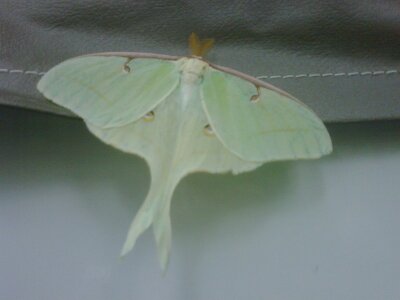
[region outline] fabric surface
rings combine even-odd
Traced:
[[[256,1],[126,1],[122,0],[106,1],[85,0],[81,1],[17,0],[0,0],[0,103],[63,114],[72,114],[48,101],[36,90],[36,84],[42,73],[64,60],[78,55],[95,52],[115,51],[151,52],[175,55],[188,55],[187,38],[191,32],[196,32],[202,37],[214,37],[217,43],[206,58],[212,62],[239,70],[267,81],[289,92],[310,106],[326,121],[350,121],[400,118],[400,78],[398,68],[400,53],[400,3],[396,1],[320,1],[316,0],[300,1],[296,0]]]

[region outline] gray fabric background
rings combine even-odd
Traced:
[[[399,211],[399,121],[328,124],[335,148],[332,155],[317,161],[282,162],[269,164],[241,176],[194,174],[182,181],[174,195],[172,211],[173,247],[170,267],[165,277],[160,276],[152,234],[148,232],[140,239],[135,250],[120,264],[117,260],[128,226],[146,194],[150,179],[145,161],[106,146],[89,133],[81,121],[2,106],[0,110],[0,299],[105,299],[192,299],[327,299],[354,300],[399,299],[400,260]],[[186,38],[194,30],[202,36],[216,38],[217,42],[209,57],[211,61],[243,71],[255,76],[277,76],[265,80],[287,90],[311,106],[327,121],[341,121],[400,118],[398,65],[400,53],[400,1],[302,1],[290,0],[268,1],[189,1],[47,1],[0,0],[0,103],[64,114],[69,113],[47,102],[35,89],[40,73],[67,58],[89,52],[106,51],[146,51],[183,55],[187,53]]]
[[[286,90],[308,104],[326,121],[347,121],[400,118],[400,84],[398,66],[400,54],[400,3],[396,1],[320,1],[316,0],[300,1],[295,0],[257,1],[98,1],[0,0],[0,103],[66,114],[70,113],[51,104],[36,91],[35,86],[41,73],[67,58],[87,53],[103,51],[144,51],[177,55],[187,55],[187,36],[193,31],[204,37],[216,38],[216,45],[208,57],[210,61],[239,70],[254,76],[258,76],[277,86]]]

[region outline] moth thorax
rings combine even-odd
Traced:
[[[184,82],[191,83],[195,83],[202,79],[203,75],[204,72],[208,65],[207,63],[199,59],[195,58],[188,58],[184,63],[182,69],[182,79]]]

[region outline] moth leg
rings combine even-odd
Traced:
[[[259,101],[260,99],[260,86],[256,85],[255,85],[257,93],[257,94],[251,96],[250,101],[253,103],[255,103]]]
[[[132,58],[127,58],[126,62],[124,63],[122,68],[123,72],[128,73],[129,73],[133,70],[132,69],[128,64],[134,59]]]

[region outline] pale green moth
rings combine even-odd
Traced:
[[[203,171],[213,173],[231,172],[235,174],[252,170],[266,162],[282,160],[305,159],[315,159],[332,152],[331,139],[322,121],[308,108],[294,97],[275,87],[243,73],[205,61],[202,57],[214,42],[210,39],[202,41],[193,33],[188,40],[193,55],[186,57],[179,57],[147,53],[98,53],[70,59],[54,67],[43,76],[38,84],[38,89],[49,99],[82,117],[90,131],[102,141],[123,151],[139,155],[147,161],[151,174],[151,185],[147,196],[131,225],[121,255],[125,255],[133,248],[139,235],[152,225],[158,250],[159,259],[163,270],[167,266],[171,244],[170,204],[173,192],[180,180],[189,173]]]

